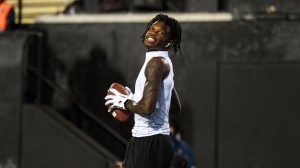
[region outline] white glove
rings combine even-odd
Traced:
[[[128,95],[125,95],[119,92],[115,89],[110,89],[108,90],[114,94],[115,95],[107,95],[105,98],[106,102],[105,104],[106,106],[111,105],[109,109],[108,108],[108,112],[112,112],[113,110],[117,108],[118,109],[127,110],[126,106],[125,108],[125,103],[127,103],[127,100],[132,100],[133,98],[133,94],[130,89],[131,88],[125,87],[127,94]]]

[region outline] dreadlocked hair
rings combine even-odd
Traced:
[[[157,21],[163,21],[165,24],[170,26],[171,30],[171,32],[170,39],[174,41],[172,49],[176,56],[176,54],[179,49],[180,55],[182,55],[181,50],[180,43],[181,45],[181,26],[179,22],[175,19],[164,14],[158,14],[147,24],[146,29],[141,38],[144,40],[146,34],[152,24]]]

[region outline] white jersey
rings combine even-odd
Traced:
[[[149,136],[157,134],[162,134],[169,135],[170,131],[169,124],[169,112],[172,93],[172,90],[174,86],[174,81],[173,79],[174,75],[173,70],[173,66],[168,54],[168,51],[152,51],[146,53],[145,61],[136,81],[135,87],[135,91],[133,99],[135,101],[140,101],[143,95],[144,86],[146,81],[145,73],[145,69],[149,61],[154,57],[162,57],[166,59],[170,66],[170,71],[166,78],[164,79],[159,91],[158,100],[154,112],[149,116],[142,116],[138,114],[134,114],[134,118],[135,122],[134,126],[132,130],[132,137],[140,137]]]

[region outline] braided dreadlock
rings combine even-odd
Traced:
[[[171,32],[170,39],[174,41],[173,46],[173,48],[172,48],[175,54],[176,54],[179,49],[180,55],[181,53],[181,49],[180,45],[181,41],[181,26],[179,22],[175,19],[164,14],[159,14],[155,17],[147,24],[146,29],[141,38],[144,39],[147,32],[152,24],[157,21],[161,21],[165,22],[165,24],[170,26],[171,30]]]

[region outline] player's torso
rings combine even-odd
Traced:
[[[169,129],[168,116],[169,112],[170,104],[172,89],[174,87],[173,72],[173,68],[172,63],[168,56],[167,52],[162,53],[158,52],[156,53],[151,53],[154,55],[147,55],[143,66],[136,81],[134,100],[138,101],[142,98],[144,87],[146,80],[145,73],[145,69],[148,62],[154,57],[158,55],[162,55],[168,62],[170,66],[170,71],[166,78],[164,79],[162,84],[160,88],[158,99],[155,110],[150,116],[142,116],[135,113],[135,123],[134,127],[132,131],[133,136],[139,137],[144,136],[148,136],[156,134],[169,134]]]

